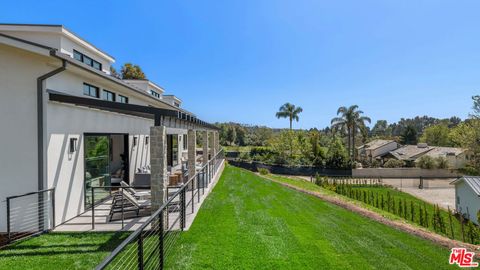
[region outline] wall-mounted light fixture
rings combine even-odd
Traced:
[[[75,138],[70,138],[69,145],[69,153],[72,153],[76,151],[77,149],[77,140],[79,139]]]
[[[136,146],[137,145],[137,141],[138,139],[135,135],[133,138],[133,146]]]
[[[145,139],[145,145],[148,145],[149,143],[149,136],[146,136]]]

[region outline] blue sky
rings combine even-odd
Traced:
[[[126,62],[132,62],[141,65],[148,77],[184,101],[184,107],[208,122],[231,121],[275,127],[288,127],[288,121],[275,119],[275,111],[287,101],[303,107],[304,111],[296,128],[327,127],[339,106],[357,104],[372,120],[385,119],[389,122],[418,115],[441,117],[458,116],[464,119],[472,109],[471,95],[480,94],[480,1],[387,1],[328,1],[300,0],[290,1],[268,0],[193,1],[7,1],[1,5],[0,22],[61,24],[115,57],[117,67]]]

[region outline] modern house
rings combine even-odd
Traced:
[[[0,122],[2,129],[0,136],[0,211],[0,233],[6,231],[6,197],[55,187],[54,205],[55,211],[55,224],[60,224],[85,211],[92,203],[88,191],[91,186],[107,186],[121,180],[134,185],[137,177],[148,175],[149,181],[158,183],[164,193],[168,180],[168,174],[188,167],[189,173],[195,172],[196,157],[186,153],[195,151],[196,131],[202,131],[203,145],[209,145],[204,152],[203,163],[219,151],[217,128],[199,119],[194,114],[182,109],[180,98],[170,95],[164,95],[164,89],[154,82],[147,80],[122,80],[110,75],[110,67],[116,59],[61,25],[36,25],[0,24]],[[151,149],[150,145],[160,145],[158,149]],[[152,201],[156,197],[152,191]]]
[[[456,207],[457,212],[462,213],[466,218],[470,219],[474,223],[478,224],[478,214],[480,210],[480,176],[464,176],[459,178],[450,184],[455,185]]]
[[[384,140],[378,139],[370,142],[361,146],[357,147],[357,160],[365,160],[371,162],[374,160],[380,159],[381,157],[389,152],[398,148],[398,143],[393,140]]]

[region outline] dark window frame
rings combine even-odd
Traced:
[[[93,58],[86,55],[74,49],[73,52],[73,58],[81,62],[98,70],[102,71],[102,64],[98,61],[94,60]],[[91,63],[87,63],[86,60],[87,59],[91,61]],[[75,56],[79,56],[80,59],[79,59]],[[95,66],[98,65],[98,67]]]
[[[96,98],[100,98],[100,88],[96,86],[87,83],[83,83],[83,93],[84,95]],[[95,95],[92,95],[91,89],[93,88],[95,91]],[[88,88],[88,94],[85,90],[86,85]]]
[[[129,98],[125,96],[119,94],[118,97],[118,102],[121,103],[128,104],[129,102]]]
[[[104,89],[103,90],[102,95],[102,99],[108,101],[115,102],[116,100],[116,94],[114,92]],[[109,95],[111,95],[112,99],[112,100],[109,99]],[[106,94],[106,96],[103,95]]]
[[[161,98],[161,94],[157,92],[154,90],[150,90],[150,94],[155,97],[159,99]]]

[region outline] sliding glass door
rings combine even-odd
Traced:
[[[85,207],[88,208],[92,206],[92,191],[91,187],[95,187],[110,186],[110,155],[111,151],[110,140],[110,136],[106,135],[85,135],[85,202]],[[95,193],[94,197],[95,203],[105,198],[109,195],[109,189],[94,188]]]

